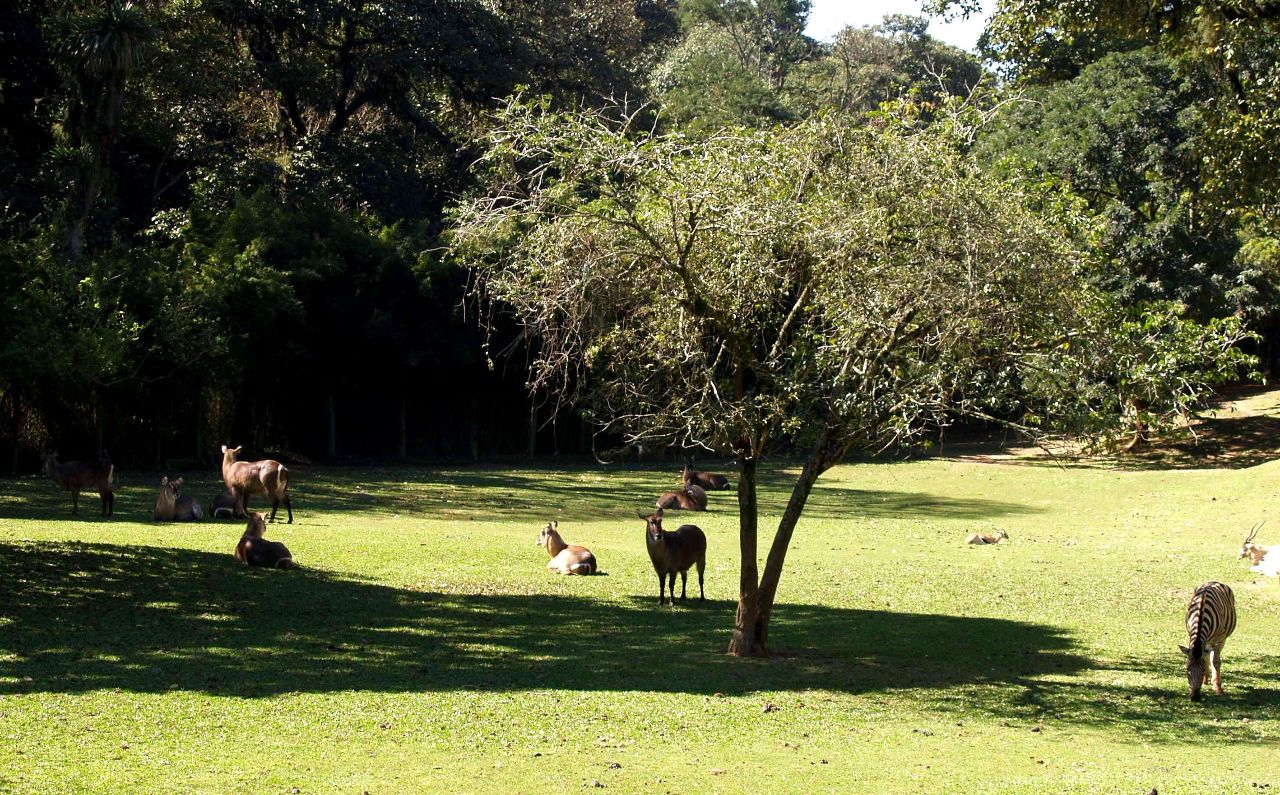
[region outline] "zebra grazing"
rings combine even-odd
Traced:
[[[1233,593],[1227,585],[1212,580],[1197,588],[1188,607],[1186,623],[1191,648],[1179,647],[1186,656],[1186,668],[1191,700],[1199,702],[1209,662],[1212,661],[1214,690],[1217,694],[1222,695],[1221,676],[1221,654],[1224,643],[1236,627],[1236,613]]]

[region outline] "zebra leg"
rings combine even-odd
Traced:
[[[1224,694],[1221,683],[1221,650],[1210,650],[1213,673],[1213,684],[1215,693],[1219,695]]]

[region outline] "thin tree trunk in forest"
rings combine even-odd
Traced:
[[[474,393],[470,399],[470,433],[469,444],[471,460],[475,461],[479,459],[479,435],[480,431],[479,410],[479,399]]]
[[[537,435],[538,425],[538,410],[537,403],[531,401],[531,406],[529,419],[526,457],[533,458],[536,452]]]
[[[16,476],[20,455],[19,441],[21,434],[21,403],[20,394],[16,389],[10,392],[11,407],[10,426],[11,453],[10,458],[10,476]]]
[[[327,408],[328,426],[327,449],[327,458],[331,460],[335,459],[337,454],[336,443],[336,403],[332,387],[330,386],[327,391]]]
[[[398,456],[401,460],[407,458],[407,397],[402,393],[400,401],[399,424],[398,452]]]

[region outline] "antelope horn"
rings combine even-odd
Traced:
[[[1265,523],[1265,519],[1253,526],[1253,527],[1243,543],[1249,543],[1253,541],[1256,536],[1258,531]]]

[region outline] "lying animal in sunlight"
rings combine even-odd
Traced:
[[[656,508],[660,509],[675,510],[703,511],[707,510],[708,497],[706,491],[699,486],[690,484],[680,491],[670,491],[663,494],[656,500]]]
[[[544,527],[535,543],[545,549],[552,556],[546,567],[563,575],[590,575],[599,573],[597,562],[592,552],[583,546],[567,544],[557,531],[558,522],[552,521]]]
[[[171,481],[167,476],[163,476],[160,482],[160,490],[153,514],[153,518],[157,521],[197,521],[203,518],[203,512],[199,503],[191,495],[184,495],[180,493],[180,487],[185,479],[181,477]]]
[[[1243,542],[1237,558],[1248,558],[1251,564],[1250,571],[1272,577],[1280,576],[1280,553],[1253,543],[1261,523],[1254,526]]]
[[[283,543],[267,540],[263,537],[265,532],[265,518],[261,512],[251,512],[243,535],[235,550],[235,558],[246,565],[273,568],[293,568],[295,565],[288,549]]]
[[[972,545],[986,545],[1002,543],[1010,538],[1005,530],[999,530],[994,534],[982,534],[976,533],[972,534],[967,538],[966,543]]]

